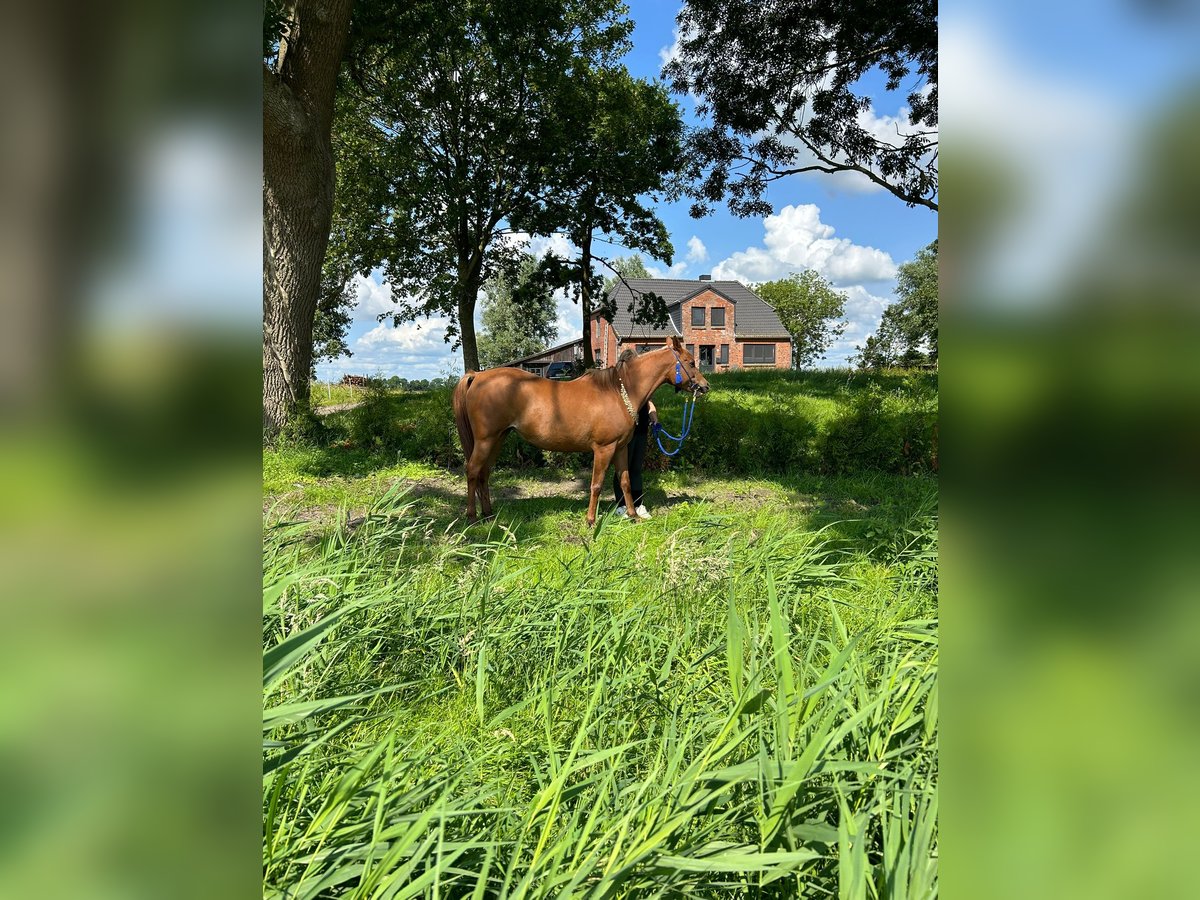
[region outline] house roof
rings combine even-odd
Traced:
[[[627,279],[614,285],[609,295],[615,306],[613,327],[622,340],[635,340],[639,338],[662,338],[684,331],[682,311],[684,302],[701,293],[711,290],[734,304],[734,336],[738,338],[760,338],[789,339],[790,335],[779,319],[774,309],[743,284],[736,281],[702,281],[687,279]],[[629,307],[635,296],[634,291],[641,293],[653,292],[664,298],[674,327],[655,328],[650,325],[633,322]]]
[[[496,367],[510,367],[515,366],[547,356],[575,345],[582,346],[582,338],[576,338],[576,339],[553,346],[521,358],[510,361]]]

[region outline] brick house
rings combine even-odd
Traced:
[[[613,366],[621,352],[629,346],[643,352],[664,345],[669,336],[679,334],[697,361],[702,372],[719,372],[737,368],[792,368],[791,338],[772,307],[741,283],[734,281],[712,281],[708,275],[696,280],[670,279],[627,279],[627,284],[618,281],[608,296],[616,309],[612,323],[598,315],[592,318],[592,341],[597,366]],[[656,293],[664,298],[673,324],[661,329],[633,322],[628,308],[634,298],[633,291]]]

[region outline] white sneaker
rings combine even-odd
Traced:
[[[644,504],[639,506],[634,510],[639,519],[644,520],[648,520],[652,518],[651,514],[647,510]]]

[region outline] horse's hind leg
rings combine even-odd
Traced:
[[[476,501],[478,496],[482,501],[486,476],[485,466],[489,448],[487,440],[476,439],[470,459],[466,463],[468,505],[467,512],[468,522],[477,522]],[[488,513],[485,507],[485,515]]]
[[[480,492],[483,517],[490,517],[493,513],[490,492],[490,477],[503,445],[504,434],[496,438],[485,460],[481,475]]]
[[[597,506],[603,487],[604,478],[613,457],[615,449],[615,445],[594,446],[594,457],[593,472],[587,518],[587,523],[589,527],[595,526]]]
[[[472,522],[476,521],[476,500],[477,494],[481,504],[484,517],[492,515],[492,509],[488,484],[491,466],[498,455],[501,438],[480,439],[477,437],[471,457],[467,464],[468,496],[468,519]]]
[[[640,521],[635,510],[635,505],[631,489],[631,481],[629,469],[629,449],[627,444],[616,451],[614,458],[617,480],[618,485],[622,493],[627,514],[629,518],[635,521]]]
[[[477,521],[476,501],[476,497],[478,486],[478,470],[474,463],[474,454],[472,454],[472,458],[466,462],[467,494],[467,517],[469,522],[473,523]]]

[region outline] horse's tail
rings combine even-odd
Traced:
[[[474,371],[468,371],[459,381],[453,393],[453,408],[456,423],[464,453],[464,462],[469,461],[472,455],[474,446],[474,438],[473,431],[466,408],[466,395],[469,388],[478,373]]]

